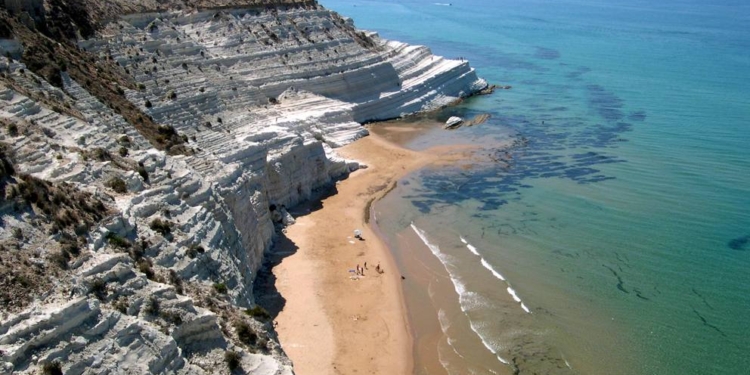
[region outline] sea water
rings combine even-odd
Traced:
[[[455,141],[482,145],[474,160],[458,166],[426,169],[402,178],[397,188],[375,207],[377,221],[404,272],[406,295],[418,342],[425,341],[416,352],[417,373],[432,373],[429,360],[431,350],[444,373],[507,373],[512,372],[614,374],[750,374],[750,108],[750,2],[736,1],[667,0],[663,1],[565,0],[554,1],[458,0],[349,1],[323,0],[323,5],[353,18],[357,27],[378,31],[383,37],[428,46],[438,55],[467,58],[480,76],[495,84],[513,86],[488,96],[474,98],[438,114],[438,119],[489,113],[488,123],[451,132]],[[424,149],[429,139],[409,145]],[[436,327],[437,335],[425,331]]]

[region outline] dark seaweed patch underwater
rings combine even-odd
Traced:
[[[622,99],[598,85],[585,86],[589,99],[587,105],[600,118],[596,121],[573,117],[558,118],[561,106],[556,105],[546,110],[542,109],[531,115],[508,114],[493,110],[491,119],[483,131],[490,137],[494,127],[503,126],[510,127],[517,141],[508,149],[487,149],[488,161],[469,171],[453,168],[424,171],[419,175],[424,187],[406,198],[422,213],[430,213],[430,207],[436,204],[455,204],[471,199],[481,201],[480,210],[495,210],[512,200],[520,200],[520,190],[533,186],[533,180],[554,178],[567,179],[580,184],[600,183],[617,177],[605,175],[598,167],[605,164],[622,163],[626,160],[607,153],[607,149],[614,148],[624,141],[623,134],[632,130],[632,124],[620,121],[627,116],[623,112],[624,103]],[[466,107],[445,110],[440,116],[456,115],[467,118],[479,113]],[[631,120],[642,121],[646,115],[644,111],[637,111],[627,115]]]
[[[728,247],[733,250],[743,251],[744,250],[748,250],[748,247],[750,247],[750,235],[747,235],[740,237],[730,240],[727,244]]]

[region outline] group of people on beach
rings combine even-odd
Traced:
[[[359,264],[356,265],[355,274],[358,276],[365,276],[365,270],[368,270],[367,263],[368,262],[364,262],[363,268],[362,266],[361,268]],[[384,271],[381,267],[379,262],[376,266],[375,271],[379,274],[385,273],[384,272]]]

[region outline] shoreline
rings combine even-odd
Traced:
[[[277,331],[282,347],[293,362],[296,374],[347,374],[363,372],[373,374],[409,374],[414,372],[414,342],[402,285],[401,275],[390,249],[378,233],[374,223],[369,223],[371,205],[392,190],[399,178],[423,167],[464,157],[461,146],[442,146],[423,151],[409,150],[386,139],[387,128],[381,130],[336,150],[343,157],[366,164],[368,168],[353,172],[348,179],[337,182],[330,195],[291,210],[298,220],[295,224],[286,228],[274,250],[280,257],[271,271],[282,305],[277,317]],[[363,267],[367,261],[364,277],[357,277],[352,271],[358,266]],[[364,240],[355,240],[353,234],[354,229],[361,229]],[[401,129],[397,131],[419,133],[425,129]],[[374,270],[378,263],[385,272],[380,274]]]

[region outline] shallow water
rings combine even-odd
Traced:
[[[418,372],[433,373],[436,366],[450,373],[509,372],[515,364],[522,373],[693,374],[741,374],[750,370],[750,325],[745,320],[750,311],[750,96],[750,5],[726,0],[709,4],[693,1],[642,2],[586,1],[461,1],[448,6],[413,1],[323,1],[324,5],[354,18],[358,27],[376,30],[386,37],[430,46],[436,54],[468,58],[484,79],[514,88],[468,101],[437,116],[442,120],[452,115],[492,114],[487,123],[450,133],[434,131],[407,144],[418,149],[450,141],[483,144],[484,148],[470,165],[420,171],[403,179],[391,194],[375,206],[379,226],[384,231],[407,278],[406,295],[420,343],[417,349]],[[507,151],[494,146],[515,141]]]

